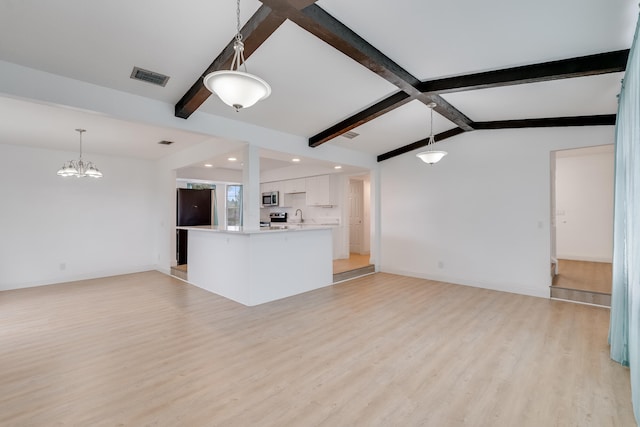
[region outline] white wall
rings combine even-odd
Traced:
[[[556,161],[556,189],[557,257],[563,259],[603,262],[611,262],[613,247],[613,219],[614,153],[610,145],[608,150],[603,152],[601,148],[593,149],[570,150],[578,153],[559,152]]]
[[[215,140],[208,141],[159,160],[155,168],[155,181],[153,185],[154,210],[159,215],[153,219],[155,231],[153,242],[157,252],[155,258],[161,271],[168,272],[175,255],[175,190],[176,170],[239,149],[246,143],[262,148],[320,160],[339,162],[343,164],[374,170],[378,167],[374,155],[366,154],[328,143],[320,149],[309,147],[306,138],[197,111],[186,120],[174,116],[174,104],[167,103],[68,78],[0,60],[0,93],[13,97],[89,111],[115,118],[147,124],[174,128],[213,136]],[[250,199],[257,210],[259,205],[259,197]]]
[[[242,170],[235,170],[223,168],[207,169],[199,167],[188,167],[179,169],[176,172],[178,178],[189,179],[195,179],[216,182],[223,182],[242,183]]]
[[[381,184],[380,267],[383,271],[548,298],[550,281],[550,159],[552,150],[613,143],[613,127],[588,127],[584,128],[563,128],[478,131],[458,136],[438,144],[450,154],[434,166],[423,164],[412,152],[381,163]]]
[[[334,174],[339,174],[333,167],[300,164],[291,166],[274,169],[261,172],[260,183],[286,180],[290,179],[305,178],[311,176]]]
[[[85,158],[95,162],[104,174],[104,178],[98,180],[57,177],[56,173],[64,161],[77,158],[78,152],[64,152],[0,144],[0,224],[2,240],[0,247],[0,290],[4,290],[155,269],[157,250],[153,224],[155,216],[153,205],[153,163],[145,161],[85,154]]]

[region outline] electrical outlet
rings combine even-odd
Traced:
[[[444,264],[443,261],[438,261],[438,265],[437,263],[439,269],[443,269],[444,268]]]
[[[59,269],[62,271],[66,270],[66,263],[60,263],[59,265]]]

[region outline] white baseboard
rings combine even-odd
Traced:
[[[514,287],[513,283],[483,282],[446,276],[427,274],[382,267],[379,269],[382,272],[407,276],[448,283],[479,288],[511,293],[549,299],[550,297],[548,284],[542,284],[538,287],[522,286]]]
[[[595,257],[579,255],[561,254],[557,254],[557,259],[562,260],[582,261],[589,262],[593,262],[612,263],[612,257]]]
[[[156,270],[163,272],[157,265],[145,265],[118,269],[108,269],[90,273],[49,278],[36,281],[22,282],[0,285],[0,291],[19,289],[34,287],[60,284],[64,283],[108,277],[135,273]]]

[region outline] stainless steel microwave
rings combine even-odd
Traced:
[[[262,206],[266,207],[273,206],[278,206],[279,202],[279,192],[275,191],[277,192],[268,192],[262,193]]]

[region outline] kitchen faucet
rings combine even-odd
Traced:
[[[298,212],[300,212],[300,222],[301,222],[305,221],[303,220],[302,211],[301,209],[296,209],[294,216],[297,216]]]

